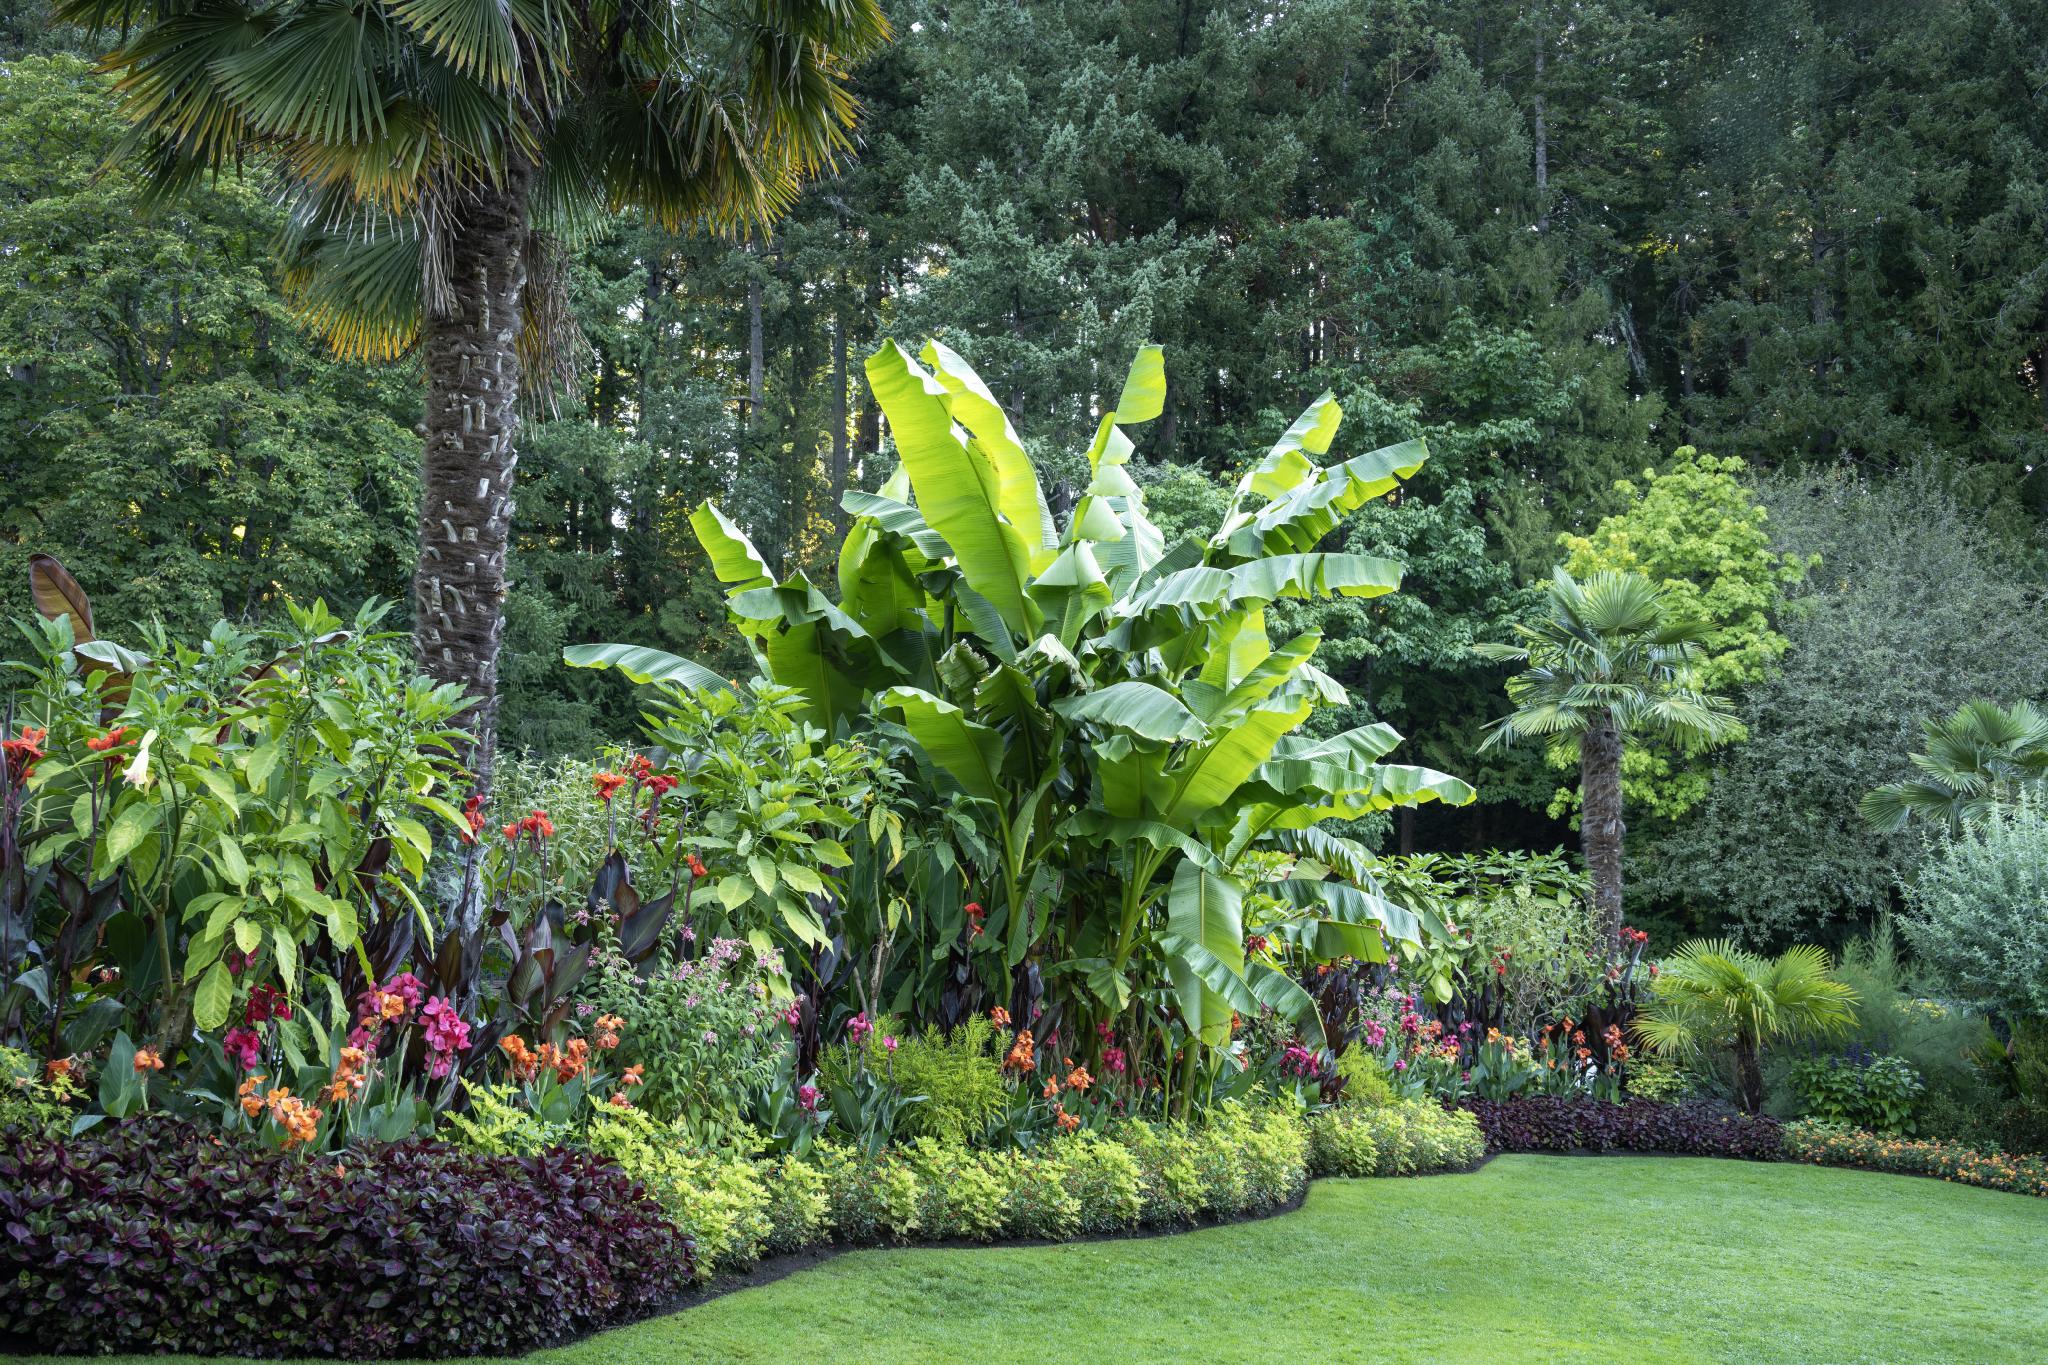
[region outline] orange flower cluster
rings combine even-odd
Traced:
[[[565,1047],[558,1049],[553,1044],[543,1043],[534,1056],[539,1067],[554,1070],[558,1081],[566,1083],[585,1071],[589,1064],[590,1045],[585,1039],[577,1038],[569,1041]]]
[[[1609,1025],[1602,1035],[1606,1044],[1610,1060],[1614,1063],[1626,1062],[1631,1055],[1618,1025]]]
[[[322,1093],[323,1100],[330,1105],[345,1102],[361,1092],[366,1087],[366,1077],[360,1072],[366,1058],[365,1050],[357,1047],[344,1047],[339,1054],[339,1061],[332,1080]]]
[[[996,1006],[990,1012],[990,1019],[997,1028],[1006,1029],[1010,1027],[1011,1017],[1007,1009],[1001,1006]]]
[[[1003,1069],[1029,1073],[1034,1067],[1034,1042],[1031,1030],[1026,1029],[1019,1032],[1003,1063]]]
[[[571,1039],[564,1047],[558,1048],[550,1043],[543,1043],[537,1050],[531,1049],[520,1035],[513,1034],[500,1041],[499,1048],[505,1053],[515,1077],[523,1082],[533,1080],[541,1071],[553,1071],[558,1080],[565,1083],[586,1071],[590,1062],[591,1044],[583,1038]],[[606,1047],[606,1043],[600,1040],[599,1047]],[[609,1046],[616,1046],[615,1036]]]
[[[148,1048],[136,1049],[132,1063],[134,1071],[138,1074],[145,1074],[152,1071],[163,1071],[165,1064],[160,1054],[155,1050]]]
[[[1068,1112],[1060,1105],[1056,1103],[1054,1107],[1055,1122],[1062,1131],[1071,1133],[1079,1126],[1080,1120],[1078,1115]]]
[[[523,1038],[516,1034],[510,1034],[500,1041],[499,1048],[506,1056],[515,1077],[523,1082],[534,1079],[539,1067],[539,1060],[528,1048]]]
[[[1784,1135],[1785,1152],[1795,1159],[1827,1164],[1936,1176],[1944,1180],[2048,1198],[2048,1158],[1981,1151],[1950,1142],[1889,1137],[1858,1129],[1842,1130],[1811,1122],[1787,1124]]]
[[[607,1051],[614,1049],[619,1045],[619,1036],[625,1025],[625,1021],[617,1015],[604,1014],[597,1017],[594,1024],[596,1031],[591,1044],[598,1049]]]
[[[265,1113],[285,1131],[285,1148],[314,1141],[323,1111],[312,1107],[282,1086],[263,1094],[254,1093],[266,1076],[254,1073],[243,1081],[238,1091],[241,1105],[246,1115],[253,1119]]]
[[[1093,1082],[1093,1078],[1084,1066],[1075,1066],[1066,1078],[1065,1084],[1070,1088],[1081,1091],[1086,1091]]]
[[[45,1066],[45,1081],[52,1082],[67,1079],[72,1075],[74,1064],[72,1057],[50,1059]]]
[[[626,785],[629,780],[626,775],[612,771],[600,771],[593,774],[595,793],[601,802],[608,804],[619,790]]]

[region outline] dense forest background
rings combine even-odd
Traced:
[[[1548,847],[1570,840],[1568,776],[1538,753],[1475,754],[1481,725],[1505,709],[1500,672],[1469,647],[1504,635],[1539,580],[1688,446],[1737,461],[1785,571],[1763,606],[1773,644],[1729,678],[1748,737],[1711,755],[1671,755],[1632,812],[1631,875],[1667,921],[1770,938],[1835,935],[1882,907],[1917,855],[1917,836],[1875,836],[1855,818],[1857,797],[1902,772],[1923,720],[1973,697],[2048,697],[2041,526],[2048,433],[2048,8],[1986,0],[1590,0],[1538,3],[897,0],[897,42],[863,70],[861,149],[769,235],[743,241],[624,225],[574,262],[573,290],[588,351],[578,381],[522,435],[503,715],[506,746],[554,753],[631,730],[631,701],[610,679],[558,666],[564,643],[633,640],[743,669],[686,512],[716,496],[770,557],[829,581],[840,493],[886,473],[887,439],[858,376],[878,338],[938,336],[966,354],[1009,407],[1041,464],[1072,490],[1096,410],[1141,341],[1166,345],[1169,405],[1139,449],[1152,503],[1169,530],[1214,512],[1232,475],[1325,387],[1345,405],[1344,455],[1426,433],[1433,459],[1403,495],[1358,516],[1344,546],[1406,561],[1401,595],[1318,607],[1326,665],[1353,690],[1355,721],[1382,717],[1411,737],[1403,755],[1475,780],[1482,803],[1377,830],[1389,848]],[[21,584],[30,552],[56,552],[94,594],[103,628],[159,620],[176,633],[268,612],[282,596],[405,600],[415,537],[418,373],[333,362],[290,319],[269,249],[282,213],[260,165],[159,205],[107,159],[123,132],[83,41],[22,0],[0,22],[0,581]]]

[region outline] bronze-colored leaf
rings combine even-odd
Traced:
[[[55,557],[38,553],[30,558],[30,590],[35,607],[44,618],[53,620],[67,614],[71,619],[74,643],[85,643],[95,639],[90,601],[83,588]]]

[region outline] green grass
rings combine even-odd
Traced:
[[[1468,1176],[1318,1182],[1297,1214],[1171,1237],[1050,1247],[866,1251],[666,1317],[525,1359],[538,1365],[638,1365],[642,1362],[876,1362],[1422,1360],[1550,1361],[2048,1361],[2048,1202],[1929,1180],[1836,1169],[1693,1159],[1505,1157]]]

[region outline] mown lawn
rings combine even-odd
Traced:
[[[1369,1360],[1602,1361],[2048,1361],[2048,1202],[1927,1180],[1833,1169],[1693,1159],[1508,1156],[1471,1175],[1404,1180],[1318,1182],[1297,1214],[1179,1236],[1055,1247],[863,1251],[682,1313],[525,1358],[537,1365],[637,1365],[642,1362],[1177,1362]]]

